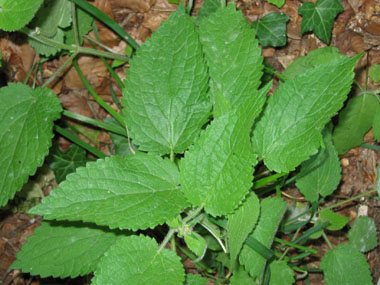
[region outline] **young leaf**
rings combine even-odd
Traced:
[[[287,40],[286,35],[286,24],[290,18],[286,15],[278,12],[272,13],[266,15],[259,20],[253,22],[252,26],[256,31],[257,36],[261,45],[265,47],[266,46],[280,47],[286,45]]]
[[[252,192],[234,213],[228,216],[229,250],[230,248],[231,264],[233,265],[247,237],[252,231],[255,226],[259,216],[260,212],[260,204],[256,194]]]
[[[375,64],[371,66],[369,73],[370,78],[375,82],[380,82],[380,64]]]
[[[221,8],[221,1],[219,0],[205,0],[198,13],[197,17],[195,21],[196,25],[198,25],[199,26],[203,19],[207,18],[209,16],[220,8]]]
[[[201,41],[209,69],[210,79],[210,92],[214,105],[214,117],[221,116],[233,108],[236,108],[251,97],[256,97],[256,107],[261,110],[265,97],[257,91],[260,84],[260,79],[262,75],[262,64],[263,58],[257,41],[254,36],[254,32],[240,12],[235,10],[235,6],[232,2],[226,9],[220,9],[202,22],[199,29]]]
[[[331,33],[333,26],[334,20],[337,15],[344,10],[344,9],[339,0],[318,0],[315,6],[313,2],[306,2],[301,5],[298,10],[298,13],[303,16],[301,24],[301,34],[304,34],[306,32],[313,31],[315,35],[328,45],[331,39]]]
[[[191,251],[195,253],[197,257],[203,257],[205,253],[207,248],[207,244],[205,239],[202,236],[195,232],[193,232],[188,235],[185,235],[184,239],[186,243],[186,244]]]
[[[236,269],[233,275],[230,279],[230,285],[240,285],[242,284],[247,285],[256,285],[256,283],[249,275],[247,271],[245,271],[243,266],[239,266],[237,270]]]
[[[284,5],[285,1],[286,0],[270,0],[268,1],[271,5],[272,4],[278,7],[279,8],[280,8]]]
[[[0,29],[7,31],[14,31],[20,29],[30,22],[40,7],[44,0],[1,0],[0,21]]]
[[[75,171],[78,167],[87,165],[85,164],[90,160],[86,156],[86,151],[80,147],[74,144],[72,144],[66,152],[62,152],[59,148],[54,148],[49,157],[49,166],[54,172],[57,183],[60,183],[65,180],[66,176],[71,173]]]
[[[77,16],[77,20],[79,39],[81,45],[83,42],[83,40],[82,36],[88,34],[92,29],[92,25],[94,18],[89,14],[79,7],[76,8]],[[69,28],[65,29],[64,34],[65,32],[65,43],[68,44],[75,44],[75,36],[74,29],[72,26]]]
[[[52,91],[46,88],[40,88],[32,89],[27,86],[20,83],[16,84],[11,83],[6,87],[0,88],[0,186],[0,206],[5,205],[9,199],[13,198],[14,194],[21,189],[22,185],[26,182],[29,176],[34,174],[39,166],[41,166],[45,157],[48,153],[53,135],[53,124],[54,120],[58,119],[62,110],[61,105],[59,100]]]
[[[256,159],[251,150],[251,146],[249,136],[254,117],[258,114],[255,97],[251,97],[249,102],[242,104],[238,110],[229,112],[213,121],[201,135],[194,146],[191,147],[186,153],[180,164],[181,188],[187,199],[195,206],[199,206],[204,205],[206,212],[214,216],[218,216],[231,213],[238,205],[247,193],[252,185],[253,173],[254,171],[253,166],[257,163]],[[268,86],[260,92],[260,96],[264,96],[268,89]]]
[[[339,53],[339,49],[332,46],[315,49],[311,51],[305,56],[300,56],[287,67],[283,74],[287,79],[294,79],[298,75],[300,75],[311,69],[312,69],[320,65],[326,64],[330,64],[334,63],[339,64],[339,62],[345,58],[345,55]]]
[[[320,267],[323,271],[325,276],[325,281],[327,285],[331,284],[332,285],[336,284],[355,285],[360,284],[364,285],[368,285],[372,284],[372,279],[368,264],[364,256],[356,249],[346,244],[341,244],[334,249],[327,252],[323,257],[321,262]]]
[[[376,110],[379,105],[377,98],[371,94],[364,94],[350,99],[347,105],[342,111],[339,116],[339,123],[334,131],[333,137],[335,146],[339,154],[343,154],[352,148],[360,145],[363,139],[364,135],[368,132],[371,127]]]
[[[340,230],[349,222],[350,218],[351,217],[346,217],[333,212],[334,211],[328,210],[324,210],[320,213],[320,217],[321,221],[327,221],[331,223],[326,227],[328,230],[335,231]]]
[[[280,84],[274,95],[269,97],[266,107],[260,119],[255,125],[253,133],[253,147],[263,159],[268,168],[277,172],[288,172],[294,170],[300,163],[316,153],[322,139],[321,132],[325,125],[336,113],[342,106],[350,89],[354,75],[352,71],[360,56],[356,56],[352,58],[345,58],[337,63],[319,65],[292,79]]]
[[[191,274],[191,273],[186,275],[186,279],[184,285],[208,285],[207,279],[201,277],[201,275],[197,274]]]
[[[69,277],[73,278],[79,275],[86,275],[96,270],[98,262],[103,255],[122,235],[122,231],[112,231],[106,228],[103,228],[78,222],[42,222],[41,226],[36,229],[34,235],[30,236],[27,241],[22,247],[21,251],[17,255],[17,259],[12,265],[12,269],[20,269],[33,275],[39,275],[43,277],[53,276],[62,278]]]
[[[177,215],[188,204],[178,188],[179,173],[176,165],[168,160],[146,154],[140,153],[124,158],[114,156],[89,163],[84,167],[78,168],[75,174],[69,175],[65,181],[38,205],[29,211],[32,213],[44,215],[46,219],[69,220],[82,220],[86,222],[93,222],[99,225],[105,225],[111,228],[117,228],[137,230],[152,227],[161,224]]]
[[[339,158],[332,141],[332,136],[329,130],[325,129],[323,133],[325,149],[320,148],[318,153],[306,161],[301,164],[301,170],[296,179],[296,185],[305,197],[307,201],[312,202],[317,201],[320,195],[325,197],[331,194],[337,187],[341,178],[341,170]]]
[[[105,253],[104,257],[100,261],[97,269],[92,280],[92,284],[96,285],[113,284],[174,284],[183,284],[185,277],[185,273],[179,258],[173,251],[165,249],[158,252],[158,245],[155,240],[145,236],[142,235],[138,236],[131,236],[121,239]]]
[[[379,106],[377,106],[373,120],[373,136],[379,143],[380,141],[380,104],[377,105]]]
[[[274,237],[277,231],[278,226],[281,221],[286,210],[287,204],[280,198],[267,198],[261,201],[261,212],[258,224],[251,235],[255,239],[266,247],[270,248],[273,242]],[[247,245],[244,245],[239,258],[240,262],[250,274],[253,278],[257,278],[261,281],[267,260],[254,250]]]
[[[137,145],[140,145],[140,149],[161,154],[166,154],[171,152],[182,153],[192,143],[199,133],[203,125],[208,119],[210,107],[206,93],[208,77],[206,67],[197,33],[192,19],[185,12],[184,5],[180,5],[177,11],[170,16],[169,21],[162,23],[157,32],[141,46],[131,61],[127,76],[123,102],[125,107],[124,111],[129,128],[131,137]]]
[[[373,249],[378,245],[378,241],[377,230],[374,220],[368,217],[364,216],[359,216],[355,221],[353,226],[348,233],[349,243],[352,247],[358,250],[363,253],[367,252]]]
[[[294,272],[284,261],[276,262],[278,261],[274,261],[272,262],[271,262],[269,266],[270,266],[271,275],[269,285],[275,285],[279,284],[284,285],[289,285],[294,284],[295,281],[294,276]]]

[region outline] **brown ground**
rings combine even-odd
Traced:
[[[335,20],[331,44],[339,49],[341,53],[351,56],[361,52],[365,52],[357,67],[357,81],[364,87],[369,65],[380,63],[380,2],[375,0],[344,0],[342,3],[345,9]],[[263,48],[263,55],[280,73],[297,57],[305,55],[311,50],[326,45],[312,34],[300,35],[301,18],[296,11],[303,2],[294,0],[287,0],[285,5],[280,9],[265,2],[245,0],[236,2],[250,23],[270,12],[281,11],[289,16],[290,20],[287,25],[288,43],[285,48]],[[86,284],[86,278],[80,278],[75,280],[45,279],[20,274],[20,272],[7,270],[21,246],[39,223],[41,218],[32,218],[25,214],[2,211],[0,215],[0,284]],[[165,0],[96,0],[92,3],[117,21],[137,42],[142,43],[176,7]],[[333,202],[353,196],[374,188],[376,179],[376,167],[379,161],[379,154],[372,150],[355,148],[341,158],[343,171],[343,179],[339,188],[329,200]],[[66,109],[90,117],[102,119],[107,115],[90,97],[73,69],[69,69],[56,81],[52,87]],[[30,68],[39,58],[30,47],[14,34],[11,38],[1,34],[0,45],[4,59],[7,63],[8,80],[14,82],[23,81]],[[98,93],[115,108],[108,88],[110,77],[100,59],[83,56],[79,61],[82,71]],[[354,220],[360,211],[375,219],[378,229],[380,229],[380,203],[372,199],[365,199],[351,203],[341,209],[340,213]],[[114,34],[98,23],[101,41],[118,52],[123,53],[126,44],[118,39]],[[378,247],[367,255],[375,283],[380,278],[380,247]],[[65,59],[59,58],[43,65],[43,75],[46,80],[62,63]],[[346,231],[331,233],[328,237],[334,245],[346,240]],[[106,146],[111,142],[107,133],[101,133],[98,138],[101,150],[108,152]],[[46,195],[55,185],[54,181],[45,178],[39,185]],[[312,284],[323,284],[321,274],[311,274]],[[316,242],[314,245],[322,256],[327,249],[325,244]],[[60,139],[60,145],[64,150],[70,145],[67,141]],[[119,97],[122,90],[112,81],[113,87]],[[365,139],[369,144],[374,142],[370,132]],[[118,70],[120,77],[125,78],[125,67]],[[203,0],[197,0],[194,7],[200,7]],[[370,82],[369,89],[379,87]],[[294,189],[289,189],[289,193],[296,194]],[[37,84],[42,79],[38,75]],[[29,82],[33,82],[33,74]],[[301,280],[296,284],[303,284]]]

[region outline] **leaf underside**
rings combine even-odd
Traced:
[[[177,166],[167,159],[140,153],[124,158],[115,156],[92,163],[88,163],[86,167],[81,167],[77,169],[76,173],[70,174],[64,182],[48,196],[43,199],[42,203],[30,210],[31,213],[44,215],[45,219],[68,220],[81,220],[115,228],[138,230],[156,226],[165,222],[175,216],[186,206],[187,202],[178,188],[179,176]]]
[[[253,146],[269,169],[278,172],[290,172],[302,162],[317,152],[322,139],[321,132],[325,125],[337,112],[342,106],[351,87],[353,76],[353,69],[359,57],[345,58],[332,64],[320,65],[281,84],[274,94],[267,100],[267,104],[259,121],[255,124],[253,134]]]
[[[170,15],[169,21],[162,23],[156,33],[141,46],[131,61],[125,84],[123,103],[125,107],[124,112],[131,136],[135,144],[140,145],[141,150],[162,154],[166,154],[171,152],[182,153],[194,140],[198,135],[203,125],[207,122],[211,106],[206,95],[208,75],[200,44],[194,23],[185,12],[184,7],[180,5],[177,11]]]
[[[52,91],[46,88],[40,88],[32,89],[26,85],[20,83],[16,84],[11,83],[6,87],[0,88],[0,166],[0,206],[5,205],[9,199],[13,198],[16,192],[20,190],[22,186],[27,180],[29,176],[34,174],[39,166],[41,166],[48,152],[53,134],[53,121],[59,118],[62,109],[59,100]]]
[[[378,245],[378,241],[377,230],[374,220],[368,217],[364,216],[359,216],[355,221],[353,226],[348,234],[349,242],[350,245],[358,250],[363,253],[367,252],[373,249]]]
[[[145,236],[142,235],[126,237],[120,240],[106,252],[104,256],[101,260],[92,280],[92,284],[96,285],[111,284],[119,285],[120,284],[155,284],[159,285],[164,284],[183,284],[185,277],[185,273],[179,257],[172,250],[164,249],[158,252],[158,246],[155,240]]]
[[[69,277],[74,278],[80,275],[84,275],[89,274],[95,270],[99,261],[103,255],[120,237],[123,232],[117,231],[112,231],[106,228],[103,228],[78,222],[42,222],[41,226],[36,229],[34,234],[28,238],[27,242],[23,246],[21,250],[17,255],[17,259],[12,265],[12,269],[20,269],[33,275],[39,275],[44,278],[50,276],[64,278]]]

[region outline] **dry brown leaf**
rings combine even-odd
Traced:
[[[154,4],[155,0],[112,0],[110,1],[109,1],[114,9],[117,8],[126,8],[130,9],[135,12],[147,12],[153,4]]]

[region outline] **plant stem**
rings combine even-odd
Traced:
[[[279,238],[275,238],[274,240],[279,243],[281,243],[289,246],[292,247],[302,250],[307,251],[313,254],[317,254],[317,250],[306,247],[290,242],[287,241]]]
[[[371,194],[378,191],[376,190],[378,189],[374,189],[369,191],[358,195],[351,198],[337,203],[327,207],[323,208],[317,212],[321,212],[322,210],[326,210],[338,207],[339,206],[343,205],[347,203],[362,197],[369,196]]]
[[[62,128],[57,125],[55,125],[55,129],[57,132],[73,142],[83,148],[97,157],[102,158],[104,158],[108,156],[94,147],[88,144],[66,130]]]
[[[101,106],[111,115],[116,119],[123,128],[126,128],[126,124],[124,118],[107,104],[95,91],[86,79],[80,69],[76,60],[73,60],[73,65],[77,71],[82,81],[85,86],[89,91],[94,98],[97,103]]]
[[[359,146],[361,147],[374,150],[376,151],[380,151],[380,147],[376,145],[372,145],[367,143],[363,143]]]
[[[171,228],[170,229],[169,231],[160,245],[158,249],[158,253],[164,248],[175,233],[175,229]]]
[[[77,53],[75,52],[60,66],[59,67],[54,73],[42,86],[42,87],[46,87],[61,73],[68,64],[72,62],[77,55]]]
[[[201,206],[191,211],[190,212],[187,217],[184,218],[183,221],[184,224],[187,223],[196,217],[203,209],[203,205],[201,205]]]
[[[78,29],[76,13],[76,7],[74,3],[71,3],[71,12],[73,28],[74,32],[74,36],[75,44],[78,46],[80,46],[80,43]]]
[[[173,149],[171,149],[170,152],[170,161],[174,162],[174,158],[175,158]]]
[[[333,247],[327,236],[323,230],[322,235],[324,239],[328,245],[330,249],[333,249]]]
[[[102,56],[106,58],[116,59],[122,61],[126,62],[130,59],[129,58],[125,56],[119,54],[100,51],[75,45],[69,45],[53,40],[42,35],[37,32],[24,27],[18,31],[22,32],[31,38],[32,38],[37,41],[47,45],[66,50],[83,54],[88,54],[98,56]]]

